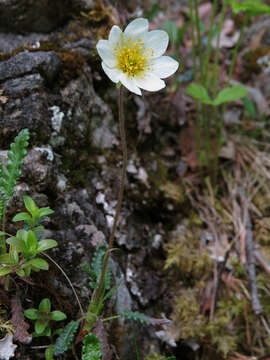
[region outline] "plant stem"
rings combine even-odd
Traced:
[[[114,238],[117,226],[119,216],[120,212],[121,204],[123,197],[125,181],[127,162],[127,148],[125,131],[123,111],[123,87],[121,84],[119,94],[119,123],[121,139],[122,150],[123,156],[123,161],[121,179],[120,186],[117,203],[116,209],[116,213],[114,219],[113,228],[109,240],[109,244],[105,256],[98,288],[96,292],[93,300],[96,304],[100,301],[100,297],[102,292],[105,275],[111,251],[113,247]]]
[[[5,201],[3,207],[3,211],[2,228],[2,232],[5,233],[6,221],[6,203]],[[5,236],[4,234],[0,236],[1,240],[1,254],[5,254],[7,251],[5,241]]]
[[[65,272],[56,261],[53,260],[50,256],[43,252],[41,253],[48,258],[62,273],[68,282],[74,294],[80,309],[82,315],[84,315],[84,312],[81,304],[77,294],[74,287],[69,278]]]
[[[201,39],[200,30],[199,16],[198,7],[198,0],[194,0],[195,6],[195,16],[196,30],[197,34],[198,48],[200,64],[200,81],[202,81],[203,75],[203,66],[202,49]]]
[[[213,83],[214,81],[213,88],[213,98],[215,99],[217,94],[218,86],[218,78],[219,62],[220,42],[220,38],[223,24],[225,16],[225,10],[227,6],[228,2],[228,0],[224,0],[221,11],[220,20],[218,25],[217,38],[216,49],[214,63],[214,76]],[[221,137],[220,130],[220,125],[219,123],[217,107],[214,107],[214,115],[215,131],[216,133],[215,138],[216,142],[215,146],[214,167],[214,175],[213,173],[214,181],[214,187],[217,181],[218,165],[219,145],[218,145],[221,141],[219,137]]]
[[[213,31],[214,19],[215,19],[217,6],[218,0],[214,0],[211,16],[210,26],[209,31],[207,45],[205,59],[203,69],[203,84],[205,87],[206,88],[208,87],[207,82],[208,82],[209,62],[210,58],[212,41],[214,33]]]
[[[192,50],[193,68],[194,74],[193,76],[195,83],[197,79],[197,73],[196,56],[196,50],[195,33],[194,25],[193,8],[193,0],[189,0],[189,6],[191,23],[192,39]]]

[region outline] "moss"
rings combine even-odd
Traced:
[[[188,281],[193,281],[197,279],[205,278],[211,273],[213,260],[212,262],[208,253],[205,249],[200,249],[200,240],[197,233],[199,228],[191,227],[193,228],[187,228],[182,232],[178,232],[172,240],[167,244],[166,249],[168,255],[165,264],[165,269],[168,269],[172,267],[177,267],[181,274],[182,278],[187,278]]]
[[[244,73],[249,74],[247,73],[252,73],[256,74],[260,73],[262,69],[260,65],[257,62],[258,59],[266,55],[270,52],[270,48],[269,47],[261,46],[254,50],[252,50],[248,52],[243,56],[244,64],[244,69],[245,67]]]
[[[79,52],[73,51],[64,50],[59,46],[57,42],[49,41],[40,41],[40,48],[33,48],[30,46],[22,46],[9,53],[1,54],[0,52],[0,61],[3,61],[24,51],[27,50],[31,52],[44,51],[55,51],[60,56],[62,63],[58,79],[60,86],[64,86],[71,80],[78,77],[82,72],[83,66],[86,60]]]
[[[60,85],[63,86],[71,80],[78,77],[82,73],[83,67],[84,64],[86,60],[85,59],[82,55],[76,52],[64,52],[62,51],[58,53],[62,61],[62,66],[59,78]]]

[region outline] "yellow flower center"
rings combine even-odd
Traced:
[[[115,49],[115,53],[117,60],[117,68],[130,77],[139,76],[143,75],[145,71],[151,69],[149,62],[149,57],[153,55],[154,51],[150,47],[149,49],[145,48],[143,41],[139,37],[136,41],[130,38],[125,38],[123,34],[122,40],[120,46],[118,43]]]

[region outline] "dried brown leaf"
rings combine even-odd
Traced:
[[[25,322],[21,302],[19,297],[17,293],[11,300],[11,308],[12,316],[11,321],[12,325],[14,325],[15,329],[14,340],[26,344],[30,343],[32,339],[32,337],[27,331],[28,327],[29,329],[29,324]]]

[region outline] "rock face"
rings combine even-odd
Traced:
[[[117,92],[107,81],[99,75],[100,65],[95,58],[95,33],[89,34],[89,25],[82,29],[81,20],[71,28],[67,25],[61,34],[60,30],[43,35],[34,32],[48,32],[67,21],[73,9],[90,9],[93,2],[86,0],[35,1],[31,0],[0,0],[0,56],[0,129],[0,156],[5,157],[10,144],[21,129],[26,128],[30,130],[30,146],[23,168],[23,174],[8,205],[8,219],[23,208],[22,196],[29,193],[40,206],[50,206],[55,212],[46,226],[46,237],[57,239],[59,246],[50,253],[68,274],[85,306],[91,294],[88,284],[88,276],[80,268],[80,263],[89,264],[95,250],[99,245],[106,244],[110,232],[116,204],[122,158],[120,150],[117,120]],[[121,211],[120,222],[116,236],[116,245],[123,250],[115,254],[111,262],[114,282],[124,279],[109,306],[112,313],[143,308],[151,316],[157,316],[152,305],[161,299],[167,288],[160,284],[163,263],[158,251],[164,230],[160,221],[160,204],[167,206],[159,190],[152,192],[143,158],[133,156],[129,169],[126,187],[126,197]],[[132,341],[135,331],[141,348],[147,352],[151,343],[158,351],[159,343],[153,332],[149,335],[148,330],[132,326],[128,328],[126,322],[120,321],[116,329],[112,329],[114,341],[121,358],[136,359],[136,351]],[[77,311],[74,307],[74,298],[64,279],[58,274],[48,275],[48,288],[52,288],[52,297],[55,292],[64,293],[73,309],[70,313],[75,319]],[[136,133],[135,110],[133,101],[129,100],[132,107],[126,114],[130,125]],[[30,358],[26,351],[19,359],[37,359],[35,354]],[[150,160],[149,165],[155,173],[157,161]],[[15,34],[21,32],[33,32],[27,35]],[[131,135],[129,141],[134,142],[135,136]],[[15,232],[9,223],[8,231]]]
[[[47,32],[51,31],[62,24],[70,15],[74,9],[74,1],[70,0],[41,0],[37,1],[33,0],[0,0],[0,27],[1,31],[22,32]]]

